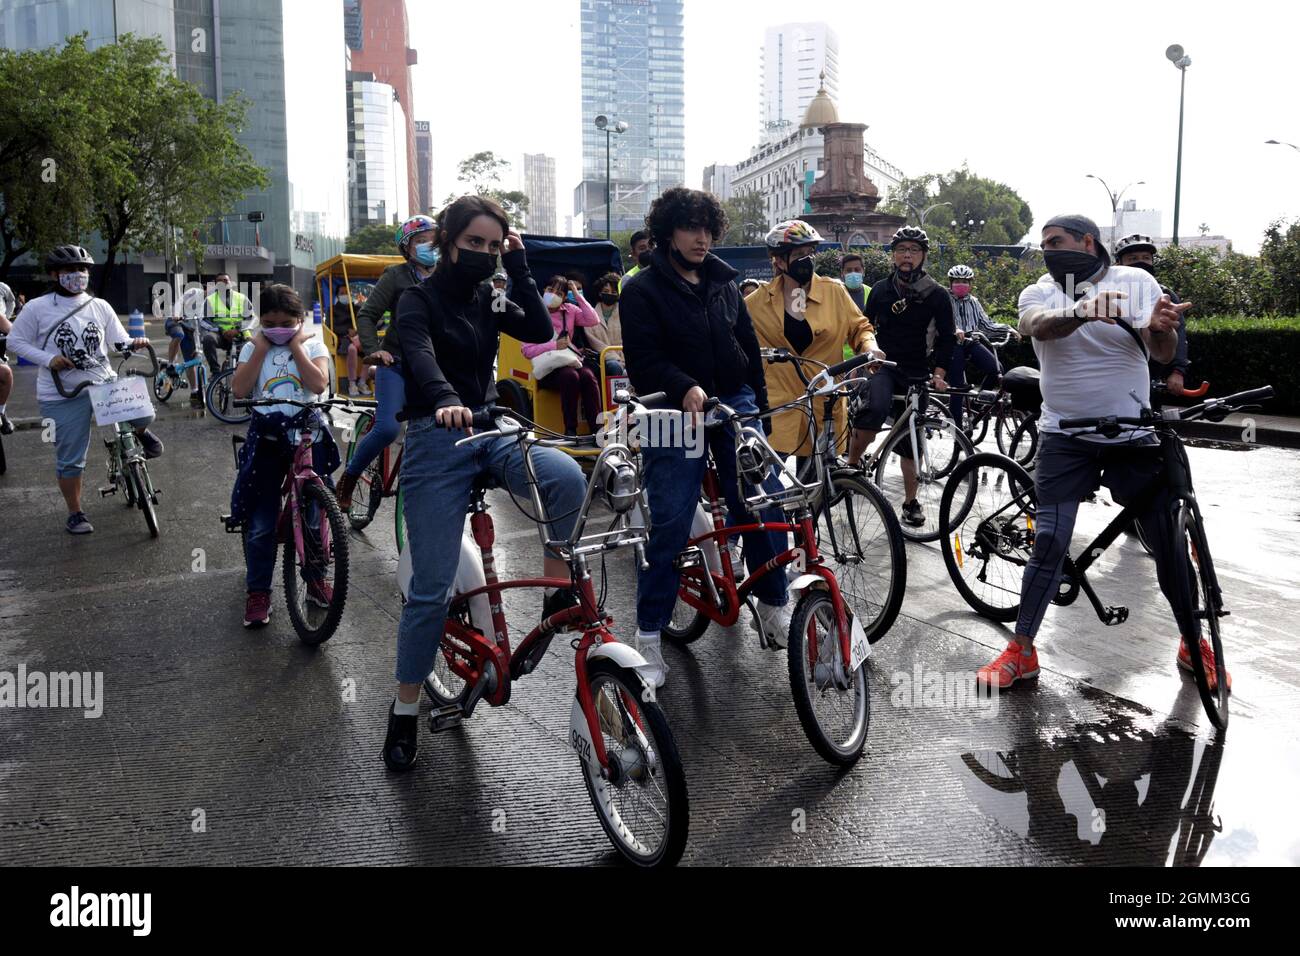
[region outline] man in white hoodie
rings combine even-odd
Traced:
[[[83,382],[98,382],[110,376],[109,350],[123,343],[139,349],[149,344],[147,338],[130,339],[110,304],[87,293],[92,256],[79,245],[56,246],[47,256],[46,267],[56,282],[53,291],[30,302],[15,322],[8,341],[18,355],[38,366],[37,395],[42,418],[53,424],[57,481],[68,508],[66,530],[72,534],[87,534],[94,531],[81,506],[82,479],[90,443],[93,408],[88,389],[71,399],[61,396],[51,373],[57,370],[65,390],[71,391]],[[153,420],[153,414],[132,421],[147,458],[156,458],[163,453],[163,444],[147,427]]]

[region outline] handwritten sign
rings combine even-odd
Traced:
[[[90,386],[89,390],[97,426],[107,426],[153,415],[153,406],[148,383],[144,377],[131,375],[121,377],[111,382]]]

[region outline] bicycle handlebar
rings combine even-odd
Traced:
[[[1274,396],[1272,385],[1259,388],[1212,400],[1184,409],[1166,408],[1159,415],[1146,408],[1140,416],[1114,416],[1091,418],[1063,419],[1059,423],[1061,428],[1094,430],[1108,437],[1116,437],[1124,428],[1149,427],[1163,422],[1176,421],[1192,421],[1204,418],[1219,422],[1229,414]]]
[[[251,409],[257,407],[288,405],[309,410],[319,410],[342,409],[355,413],[360,413],[368,410],[357,407],[348,399],[333,398],[324,401],[306,402],[283,398],[264,398],[253,399],[237,399],[232,402],[234,407]]]
[[[108,379],[100,382],[96,382],[89,379],[80,383],[70,392],[65,390],[58,371],[50,367],[51,376],[56,389],[62,397],[69,399],[74,398],[89,387],[96,384],[104,384]],[[156,353],[151,343],[146,340],[144,348],[148,352],[153,370],[147,372],[130,369],[124,374],[150,378],[156,377],[159,371],[159,365]],[[118,343],[115,347],[116,351],[123,353],[136,351],[134,345],[125,343]]]

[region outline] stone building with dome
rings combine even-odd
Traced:
[[[734,196],[757,192],[764,198],[764,229],[781,220],[808,217],[818,213],[811,201],[815,186],[834,163],[853,165],[844,152],[846,148],[861,152],[861,169],[856,180],[851,168],[840,168],[834,178],[836,195],[823,197],[822,212],[834,214],[840,206],[855,216],[829,224],[873,226],[862,235],[860,242],[872,241],[880,223],[867,222],[865,215],[902,222],[898,217],[884,217],[874,211],[883,190],[898,184],[904,176],[903,171],[884,159],[862,139],[866,125],[839,123],[838,109],[823,85],[810,103],[798,130],[783,138],[755,147],[747,158],[735,164],[730,188]],[[827,153],[828,138],[834,147],[834,156]],[[818,228],[828,240],[833,238],[819,224]]]

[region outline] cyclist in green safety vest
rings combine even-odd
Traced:
[[[215,277],[215,291],[205,299],[202,344],[203,351],[213,376],[219,374],[223,359],[218,357],[218,351],[228,352],[243,343],[242,324],[244,319],[251,316],[251,304],[248,298],[233,287],[229,274],[221,273]]]
[[[632,234],[630,241],[631,260],[636,264],[621,278],[619,285],[620,293],[624,283],[640,272],[650,264],[654,241],[647,231],[637,231]]]

